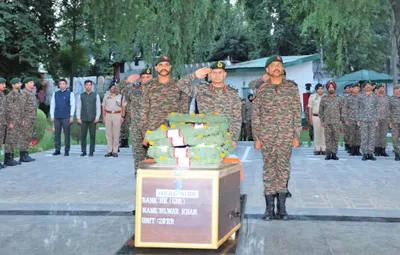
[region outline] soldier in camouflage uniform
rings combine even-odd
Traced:
[[[6,98],[3,92],[5,91],[6,87],[6,81],[5,79],[0,77],[0,151],[2,146],[5,143],[7,127],[6,110]],[[0,161],[0,169],[6,167],[5,163],[4,166]]]
[[[239,138],[239,141],[245,141],[247,136],[246,134],[245,111],[246,99],[241,99],[241,109],[242,123],[241,130]]]
[[[253,84],[256,89],[256,96],[253,102],[253,112],[252,116],[253,136],[255,140],[254,146],[258,150],[262,151],[264,164],[263,168],[264,192],[266,203],[266,211],[263,217],[264,220],[270,220],[274,218],[275,212],[274,196],[278,193],[278,214],[280,219],[288,219],[285,205],[287,192],[286,184],[290,176],[290,163],[292,148],[299,146],[299,138],[301,126],[301,107],[299,91],[295,82],[282,78],[283,66],[283,62],[280,56],[275,55],[267,59],[265,67],[268,75],[271,78],[262,82],[262,79],[256,80]]]
[[[386,145],[387,130],[389,122],[389,100],[390,98],[386,95],[385,94],[385,84],[380,84],[377,86],[378,96],[378,118],[379,116],[378,127],[376,128],[376,132],[375,155],[378,156],[382,156],[386,157],[390,156],[386,153],[385,149]]]
[[[7,135],[5,147],[5,155],[4,164],[8,166],[15,166],[21,164],[21,163],[14,160],[14,152],[17,147],[19,143],[19,139],[22,126],[22,117],[21,98],[21,94],[19,90],[22,84],[18,78],[13,78],[11,81],[12,89],[9,93],[6,98],[7,106],[7,124],[8,126],[7,131]]]
[[[324,130],[326,146],[326,156],[325,160],[331,160],[329,159],[337,160],[339,159],[336,154],[337,154],[339,137],[340,133],[340,127],[342,124],[342,107],[343,105],[341,97],[335,95],[336,85],[334,81],[329,81],[326,86],[328,91],[328,95],[322,97],[319,109],[319,115],[321,123],[325,130]]]
[[[395,161],[400,161],[400,152],[399,148],[400,140],[400,86],[396,86],[394,90],[394,95],[390,99],[389,103],[390,117],[390,125],[392,136],[392,140],[395,156]]]
[[[349,129],[346,125],[343,125],[344,139],[345,146],[345,150],[348,152],[350,152],[349,142],[350,138]],[[352,86],[353,85],[349,84],[344,87],[345,91],[341,96],[343,98],[342,103],[343,101],[343,108],[346,100],[345,98],[351,95]]]
[[[196,99],[199,111],[199,113],[210,114],[218,113],[226,117],[229,122],[229,132],[231,133],[235,148],[240,134],[242,120],[241,113],[241,104],[237,89],[225,84],[224,81],[226,77],[225,67],[225,63],[219,61],[212,64],[210,68],[199,68],[195,73],[189,74],[178,82],[176,85],[181,89],[181,91]],[[208,74],[212,83],[202,82],[195,86],[195,79],[204,79]]]
[[[36,160],[29,156],[28,149],[34,135],[34,129],[36,117],[37,107],[38,107],[37,103],[37,99],[33,93],[34,83],[34,78],[28,77],[23,80],[23,86],[26,87],[22,90],[21,97],[21,108],[23,109],[22,116],[22,122],[20,146],[20,162],[30,162]]]
[[[344,97],[343,112],[343,117],[349,133],[349,141],[348,139],[349,146],[349,150],[350,156],[361,156],[360,150],[361,140],[361,135],[359,126],[357,125],[358,117],[358,97],[361,87],[361,83],[356,83],[352,85],[352,93],[350,96]]]
[[[143,94],[142,105],[140,113],[140,122],[143,137],[145,137],[145,132],[148,130],[156,130],[163,124],[167,125],[167,117],[171,112],[184,113],[189,113],[189,97],[176,86],[177,80],[170,78],[170,72],[172,68],[169,58],[166,56],[160,56],[155,63],[155,69],[158,74],[158,78],[150,82],[144,87],[142,92]],[[143,144],[148,147],[148,143],[144,138]]]
[[[130,125],[132,132],[132,150],[134,154],[135,176],[137,172],[139,163],[147,158],[147,151],[142,142],[143,142],[142,128],[140,126],[140,107],[142,104],[142,96],[143,86],[144,86],[153,79],[151,70],[152,69],[148,68],[143,70],[139,76],[135,74],[130,76],[119,84],[118,85],[118,90],[125,96],[131,111],[126,115],[130,114],[129,118],[131,119]],[[136,82],[139,77],[141,82],[137,83]]]
[[[249,94],[251,95],[248,95],[248,102],[247,102],[245,107],[245,111],[246,127],[247,141],[254,141],[252,134],[252,126],[251,122],[252,108],[252,103],[254,99],[254,98],[253,94]]]
[[[376,159],[373,154],[375,145],[376,137],[376,128],[378,125],[378,96],[372,91],[373,87],[370,81],[364,82],[364,94],[360,94],[358,97],[358,120],[357,124],[361,129],[361,148],[363,155],[362,161],[365,161],[369,159],[375,161]]]

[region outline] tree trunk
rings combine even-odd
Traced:
[[[73,91],[73,79],[75,75],[75,68],[76,70],[75,60],[74,58],[76,54],[76,44],[77,28],[76,21],[76,17],[75,14],[72,18],[72,34],[71,51],[72,59],[71,64],[71,68],[70,87],[70,91]]]
[[[392,4],[392,18],[391,37],[392,48],[391,53],[391,61],[393,80],[393,86],[397,86],[398,84],[398,66],[397,66],[399,58],[398,51],[398,43],[396,29],[396,23],[395,6],[396,5]]]

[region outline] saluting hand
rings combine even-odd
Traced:
[[[209,68],[201,68],[197,70],[196,69],[195,76],[200,79],[201,79],[206,77],[211,71],[211,69]]]
[[[140,77],[141,76],[137,74],[133,74],[126,78],[126,82],[129,83],[135,83]]]

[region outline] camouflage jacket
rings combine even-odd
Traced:
[[[6,97],[1,91],[0,94],[0,125],[2,126],[7,125],[6,110],[7,110],[6,103]]]
[[[160,84],[156,78],[144,86],[142,91],[143,95],[140,113],[140,125],[142,128],[143,136],[145,136],[146,130],[156,130],[163,124],[168,124],[167,121],[168,114],[172,112],[183,113],[189,113],[189,97],[176,86],[177,80],[172,79],[166,84]]]
[[[343,119],[346,121],[357,121],[358,119],[358,94],[355,96],[351,95],[343,98]]]
[[[270,80],[265,81],[264,83],[257,88],[257,97],[253,100],[252,129],[254,140],[260,141],[264,144],[277,139],[285,139],[286,141],[290,141],[296,138],[299,138],[301,127],[301,104],[299,91],[296,83],[292,81],[284,79],[282,83],[278,85],[271,84]]]
[[[394,96],[393,95],[390,99],[389,103],[390,115],[390,122],[393,123],[400,123],[400,97]]]
[[[191,97],[196,99],[199,113],[210,114],[217,112],[227,118],[229,122],[229,130],[232,135],[232,140],[237,141],[240,134],[242,119],[241,110],[241,102],[237,90],[226,84],[222,89],[216,89],[213,85],[206,82],[202,82],[196,85],[195,82],[196,79],[195,74],[189,74],[177,82],[177,87],[186,94]]]
[[[331,98],[327,95],[323,96],[320,103],[319,112],[319,117],[321,121],[327,124],[339,124],[339,122],[343,120],[343,114],[342,112],[343,102],[342,98],[336,95],[332,97]]]
[[[34,94],[29,90],[25,88],[25,89],[22,90],[21,97],[22,118],[22,120],[28,123],[34,123],[36,118],[37,104],[37,100]]]
[[[378,105],[378,96],[373,93],[368,95],[364,94],[359,94],[358,99],[358,121],[373,122],[378,122],[378,109],[377,111]]]
[[[117,87],[121,94],[123,94],[127,102],[127,106],[126,111],[127,114],[130,114],[131,119],[134,120],[140,121],[140,110],[141,108],[143,95],[142,90],[142,85],[139,83],[135,83],[129,84],[124,81],[120,82]]]
[[[389,96],[385,95],[381,96],[378,95],[378,119],[381,120],[387,120],[389,117],[389,100],[390,100]]]
[[[14,124],[12,125],[21,124],[22,122],[22,118],[23,110],[21,106],[21,93],[13,90],[7,95],[6,99],[7,103],[7,120],[8,124]]]

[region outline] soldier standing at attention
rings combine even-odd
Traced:
[[[6,87],[6,81],[5,79],[0,77],[0,149],[5,142],[6,136],[7,127],[6,110],[6,98],[3,92],[5,91]],[[6,167],[6,164],[3,165],[0,161],[0,169]]]
[[[4,164],[8,166],[16,166],[22,163],[14,160],[14,152],[17,147],[19,143],[20,136],[22,127],[22,114],[23,110],[21,106],[21,94],[19,91],[22,84],[19,78],[13,78],[11,81],[12,89],[9,93],[6,98],[7,106],[6,105],[7,115],[7,134],[5,148],[5,153]]]
[[[225,71],[225,63],[219,61],[212,64],[210,68],[200,68],[194,73],[190,74],[178,81],[177,86],[187,95],[196,99],[198,105],[199,113],[208,114],[212,114],[217,113],[226,117],[229,123],[229,131],[232,136],[232,140],[235,149],[240,134],[241,124],[242,123],[240,98],[236,89],[230,86],[225,84],[225,79],[227,74]],[[212,83],[201,82],[197,85],[193,86],[195,79],[204,79],[208,74],[211,82]],[[247,126],[250,123],[246,123]]]
[[[246,125],[246,129],[247,141],[255,141],[253,140],[252,131],[251,117],[252,113],[252,103],[254,99],[254,98],[253,94],[249,94],[251,95],[248,95],[248,101],[245,106],[245,111]]]
[[[118,147],[121,128],[121,125],[124,121],[126,102],[121,93],[117,93],[117,83],[113,81],[110,85],[110,90],[106,92],[104,96],[102,105],[103,113],[103,117],[105,125],[106,131],[106,138],[107,142],[108,152],[104,157],[118,157]]]
[[[146,159],[147,153],[146,147],[143,146],[143,139],[144,139],[140,125],[140,107],[142,104],[143,97],[142,95],[143,87],[153,79],[151,68],[147,68],[142,70],[140,75],[134,74],[130,76],[123,81],[118,85],[118,89],[124,94],[129,104],[130,112],[130,119],[131,121],[130,126],[132,130],[132,150],[134,154],[135,176],[140,162]],[[135,84],[135,82],[140,78],[140,82]]]
[[[241,107],[242,123],[241,130],[239,138],[239,141],[245,141],[247,136],[246,133],[246,128],[245,117],[245,113],[246,99],[241,99]]]
[[[378,125],[378,97],[373,91],[373,87],[370,81],[364,82],[364,94],[360,94],[358,97],[358,120],[357,124],[361,129],[361,148],[363,156],[362,160],[365,161],[369,159],[375,161],[376,159],[373,154],[375,145],[376,137],[376,128]]]
[[[30,162],[36,160],[29,156],[28,149],[34,135],[34,129],[36,117],[37,109],[37,99],[33,93],[34,83],[34,78],[28,77],[23,80],[23,86],[26,87],[22,90],[21,99],[21,106],[23,110],[22,115],[22,123],[20,145],[20,162]]]
[[[337,154],[339,137],[340,133],[340,128],[338,127],[342,125],[342,98],[341,98],[335,94],[336,86],[335,81],[329,81],[326,86],[328,91],[328,95],[323,97],[320,104],[319,113],[321,124],[325,129],[325,136],[327,153],[325,160],[331,160],[329,159],[337,160],[339,159],[336,154]]]
[[[101,112],[101,105],[100,98],[98,94],[92,91],[92,81],[87,79],[84,83],[85,91],[78,96],[77,101],[77,110],[76,114],[77,118],[77,122],[81,125],[81,146],[82,154],[79,156],[83,157],[87,155],[86,151],[87,143],[87,136],[88,130],[90,135],[90,146],[89,157],[92,157],[95,149],[96,126],[99,121],[100,116]]]
[[[252,116],[253,136],[255,140],[254,147],[262,152],[264,164],[263,171],[264,192],[266,203],[266,211],[263,217],[264,220],[270,220],[274,218],[275,212],[275,196],[277,193],[278,211],[278,215],[280,219],[288,219],[286,210],[287,182],[290,176],[290,163],[292,147],[299,147],[299,138],[301,127],[301,107],[299,91],[296,83],[282,78],[283,68],[283,62],[280,56],[276,55],[267,59],[265,66],[269,79],[257,84],[257,95],[253,103],[253,112]]]
[[[358,115],[358,97],[360,90],[361,83],[356,83],[352,85],[352,93],[349,97],[344,97],[343,112],[343,117],[349,133],[349,146],[350,156],[361,156],[360,150],[361,140],[361,135],[359,126],[357,125]]]
[[[389,121],[389,102],[390,98],[386,95],[385,94],[385,84],[379,84],[378,86],[377,84],[378,98],[378,126],[376,130],[376,134],[375,155],[377,156],[381,156],[388,157],[389,155],[385,152],[386,146],[386,142],[387,132]]]
[[[344,139],[345,147],[345,151],[350,152],[349,141],[350,140],[349,135],[349,130],[346,125],[343,125]],[[342,95],[343,101],[342,99],[343,104],[343,108],[345,103],[346,97],[347,97],[351,95],[352,85],[353,84],[349,84],[344,87],[345,92]]]
[[[313,133],[315,147],[315,151],[314,155],[325,155],[326,153],[326,147],[325,136],[324,131],[325,131],[324,127],[321,126],[321,123],[319,115],[320,104],[321,100],[324,95],[324,89],[322,85],[323,84],[318,84],[315,86],[315,90],[317,93],[310,96],[308,104],[309,124],[314,127],[313,128],[314,134]]]
[[[171,112],[184,113],[188,113],[189,109],[189,97],[176,86],[177,80],[171,78],[170,74],[172,67],[170,63],[170,59],[166,56],[160,56],[155,63],[155,69],[158,74],[158,78],[150,82],[145,86],[143,88],[143,98],[140,115],[140,125],[142,129],[142,136],[145,137],[145,132],[148,130],[156,130],[163,124],[167,124],[167,117]],[[143,144],[148,147],[148,143],[144,138]]]
[[[390,113],[390,125],[392,136],[392,140],[395,156],[395,161],[400,161],[400,152],[399,148],[400,140],[400,86],[398,85],[394,90],[394,95],[390,99],[389,105]]]

